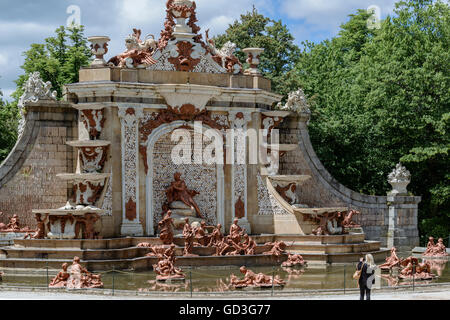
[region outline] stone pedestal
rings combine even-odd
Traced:
[[[411,197],[390,195],[387,197],[388,213],[388,229],[386,239],[387,247],[391,248],[395,246],[399,251],[408,251],[419,245],[418,218],[418,205],[421,201],[421,197]]]
[[[121,226],[121,235],[126,236],[143,236],[144,234],[143,227],[139,221],[125,221]]]

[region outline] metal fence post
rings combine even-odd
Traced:
[[[49,270],[48,261],[47,259],[46,266],[46,281],[47,291],[49,291]]]
[[[190,296],[192,299],[193,295],[193,291],[192,276],[192,272],[191,269],[189,273],[190,275]]]
[[[346,294],[346,267],[344,264],[344,294]]]
[[[115,268],[113,265],[112,272],[112,294],[114,297],[115,293]]]
[[[274,294],[274,285],[275,271],[275,267],[273,267],[272,280],[272,290],[271,295],[273,298]]]

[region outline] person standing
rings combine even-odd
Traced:
[[[357,267],[358,271],[362,270],[361,275],[359,279],[360,296],[360,300],[364,300],[365,295],[366,296],[366,300],[371,301],[371,291],[372,287],[375,283],[375,271],[377,267],[371,254],[367,254],[364,259],[362,257]]]

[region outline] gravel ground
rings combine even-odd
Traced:
[[[138,296],[140,297],[126,295],[118,296],[119,292],[115,296],[107,295],[97,295],[93,293],[89,294],[64,292],[30,291],[23,290],[15,291],[9,289],[0,291],[0,300],[146,300],[171,300],[175,299],[184,300],[189,300],[184,294],[177,297],[163,296]],[[450,300],[450,288],[447,286],[436,288],[424,289],[419,292],[405,291],[381,292],[376,291],[372,293],[372,300]],[[194,300],[236,300],[240,301],[245,300],[265,300],[263,299],[272,300],[343,300],[359,300],[359,295],[356,291],[349,294],[331,294],[309,295],[305,294],[273,297],[267,296],[244,297],[220,296],[221,297],[211,296],[194,296]]]

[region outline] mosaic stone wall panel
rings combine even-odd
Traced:
[[[202,213],[207,219],[208,224],[217,224],[217,170],[215,165],[205,165],[187,164],[178,165],[174,164],[171,158],[172,149],[179,143],[171,142],[171,132],[162,136],[155,144],[153,156],[154,161],[153,178],[153,197],[154,201],[153,208],[153,212],[155,212],[154,225],[161,220],[162,206],[166,200],[165,190],[169,187],[171,182],[174,180],[173,176],[175,172],[180,172],[189,189],[201,192],[194,199],[197,203]],[[191,133],[192,146],[194,141],[193,136],[193,130],[189,130]],[[193,150],[193,145],[190,149]]]

